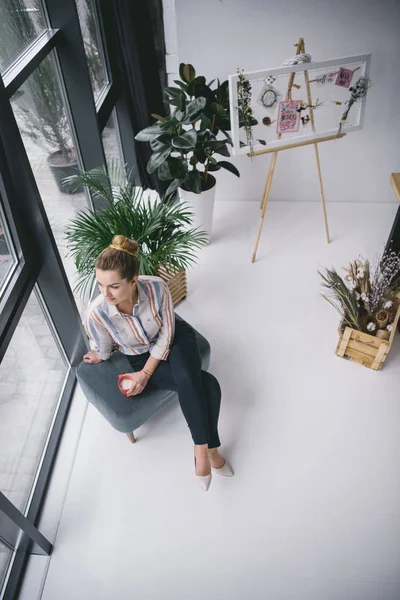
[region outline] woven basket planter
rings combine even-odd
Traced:
[[[186,271],[182,269],[183,270],[176,270],[171,267],[167,270],[165,267],[161,266],[158,270],[158,276],[162,278],[167,284],[171,294],[174,306],[186,297],[187,293],[187,286]]]

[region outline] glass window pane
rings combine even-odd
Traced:
[[[0,0],[0,71],[3,72],[24,52],[31,43],[45,31],[47,27],[44,15],[40,1],[36,0]]]
[[[123,160],[123,156],[122,151],[119,134],[118,125],[115,109],[114,109],[104,129],[102,134],[102,138],[106,160],[108,164],[114,159],[119,159]]]
[[[4,288],[8,278],[17,263],[17,261],[12,244],[6,225],[6,222],[0,205],[0,296]]]
[[[14,551],[7,546],[0,540],[0,591],[5,578],[7,573],[8,565]]]
[[[109,83],[104,55],[103,46],[97,16],[95,4],[94,0],[76,0],[78,13],[85,49],[89,71],[95,102],[96,102],[104,88]]]
[[[83,189],[68,185],[63,181],[65,177],[75,174],[78,167],[78,159],[61,90],[59,85],[57,72],[52,55],[49,55],[25,82],[11,100],[14,112],[31,165],[63,263],[72,288],[74,288],[76,271],[72,258],[68,254],[65,238],[65,229],[70,220],[81,210],[87,206],[87,200]],[[83,305],[79,296],[75,295],[78,308],[82,311]]]
[[[35,293],[32,292],[0,366],[0,490],[20,511],[24,512],[56,410],[67,371],[67,367],[52,333],[44,311]]]

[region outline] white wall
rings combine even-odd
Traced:
[[[340,140],[319,144],[326,201],[396,202],[389,182],[390,172],[400,171],[400,0],[274,0],[164,0],[164,14],[166,34],[167,62],[172,73],[180,62],[191,62],[199,73],[210,79],[217,77],[225,79],[239,67],[249,71],[278,66],[296,52],[294,45],[299,37],[304,37],[307,51],[317,60],[367,53],[372,53],[371,76],[373,86],[369,91],[364,129],[350,134]],[[313,146],[284,151],[279,154],[270,199],[275,200],[319,200],[317,177]],[[252,163],[248,157],[236,157],[232,160],[241,172],[240,180],[227,172],[218,172],[217,199],[232,200],[255,200],[261,197],[271,155],[256,157]]]

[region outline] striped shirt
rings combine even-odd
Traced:
[[[120,312],[115,305],[110,305],[101,294],[94,299],[86,310],[83,321],[92,349],[96,350],[101,360],[107,360],[111,355],[113,351],[118,350],[125,354],[136,355],[148,352],[154,357],[161,360],[167,359],[174,334],[175,326],[175,317],[171,295],[166,283],[160,277],[140,276],[137,281],[138,300],[133,309],[133,313],[128,315]]]

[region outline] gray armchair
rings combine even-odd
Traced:
[[[93,376],[93,370],[99,366],[81,362],[77,370],[77,379],[88,401],[93,404],[111,425],[117,430],[127,434],[131,442],[135,443],[134,431],[147,421],[154,414],[177,398],[177,393],[173,391],[154,389],[147,389],[138,397],[127,398],[119,391],[117,383],[118,375],[122,373],[130,372],[132,368],[126,356],[118,351],[113,356],[102,364],[102,370],[107,369],[110,380],[115,381],[115,393],[109,396],[101,396],[92,389],[89,383]],[[210,362],[210,344],[202,335],[195,330],[197,341],[202,359],[202,370],[208,370]],[[177,314],[176,320],[182,320]]]

